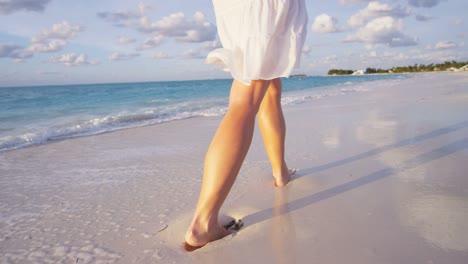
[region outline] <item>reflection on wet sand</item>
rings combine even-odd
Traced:
[[[275,197],[273,207],[273,216],[270,234],[272,246],[272,251],[274,255],[275,262],[279,264],[285,264],[296,263],[295,240],[296,242],[296,232],[289,213],[288,202],[288,196],[291,186],[286,186],[282,188],[276,188],[275,193]]]
[[[373,110],[369,112],[367,120],[361,122],[356,128],[356,137],[359,141],[378,146],[386,145],[394,143],[396,139],[397,128],[398,122],[391,118],[385,117],[378,111]]]
[[[380,153],[374,158],[395,171],[398,186],[392,188],[395,193],[395,204],[402,225],[425,240],[432,247],[436,247],[448,251],[468,251],[468,202],[468,198],[457,186],[465,186],[468,182],[463,172],[463,162],[466,158],[462,151],[467,145],[466,137],[457,144],[453,144],[454,140],[464,135],[457,135],[456,130],[444,128],[438,131],[446,131],[451,133],[433,133],[440,141],[446,143],[436,150],[440,150],[449,145],[454,146],[460,150],[459,156],[448,158],[439,157],[431,159],[430,163],[412,162],[408,160],[419,160],[413,158],[427,149],[438,147],[435,142],[431,142],[434,146],[424,141],[420,142],[413,140],[412,145],[389,149]],[[371,112],[368,120],[363,122],[356,130],[356,135],[360,141],[377,146],[394,141],[398,131],[414,131],[418,130],[410,125],[405,125]],[[459,124],[461,129],[466,127],[466,121]]]
[[[335,149],[338,148],[341,143],[340,130],[338,127],[333,127],[335,128],[332,128],[327,131],[326,132],[322,139],[322,144],[331,149]]]

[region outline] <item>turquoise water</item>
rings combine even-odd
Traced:
[[[229,91],[232,80],[198,80],[196,81],[181,81],[137,83],[48,86],[0,88],[0,151],[14,149],[56,140],[97,134],[127,128],[156,124],[176,120],[202,116],[219,116],[226,112]],[[318,99],[325,96],[358,92],[357,84],[381,80],[394,80],[404,78],[400,75],[367,75],[363,76],[319,76],[283,79],[284,90],[283,105],[296,104],[304,101]]]

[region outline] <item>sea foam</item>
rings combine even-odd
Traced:
[[[214,117],[223,115],[227,110],[229,89],[231,80],[208,80],[202,81],[168,82],[146,83],[64,86],[5,88],[0,88],[0,152],[58,140],[98,134],[124,129],[151,125],[197,117]],[[343,95],[356,92],[367,92],[376,87],[384,85],[390,80],[397,81],[402,77],[397,75],[389,76],[351,77],[311,77],[298,79],[290,78],[283,81],[284,91],[282,101],[282,105],[293,105],[312,100],[317,100],[325,97]]]

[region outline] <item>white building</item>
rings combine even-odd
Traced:
[[[358,70],[353,73],[351,74],[354,75],[364,75],[365,74],[365,70]]]

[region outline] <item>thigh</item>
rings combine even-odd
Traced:
[[[250,85],[246,85],[234,79],[231,89],[229,103],[230,107],[236,106],[240,106],[246,108],[245,110],[253,111],[258,111],[258,110],[271,82],[272,81],[266,80],[253,80]]]

